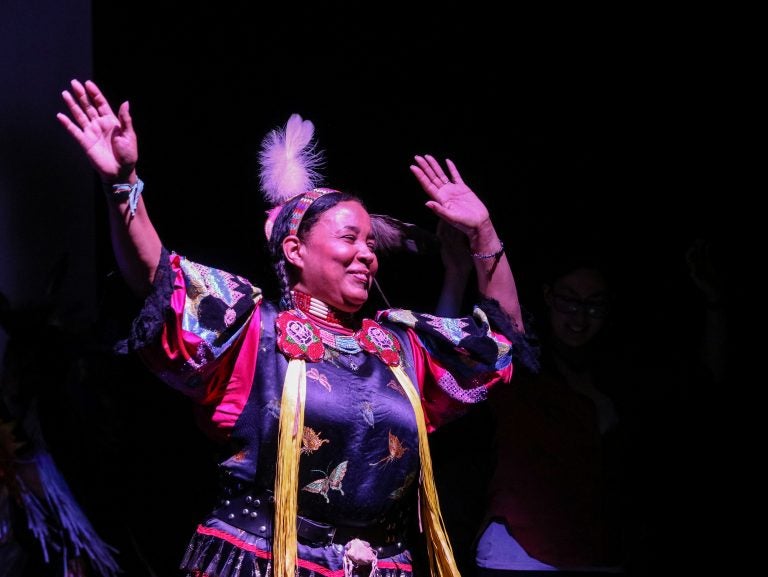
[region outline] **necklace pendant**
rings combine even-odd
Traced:
[[[293,310],[281,312],[278,316],[276,322],[278,337],[278,348],[291,359],[301,359],[312,362],[320,361],[324,354],[324,345],[317,333],[315,326],[309,321],[296,314]]]
[[[360,330],[355,335],[356,340],[364,350],[379,357],[387,366],[396,366],[401,363],[400,344],[394,334],[382,327],[375,321],[368,319],[364,319]]]

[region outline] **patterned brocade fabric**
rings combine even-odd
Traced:
[[[386,536],[377,545],[390,554],[377,561],[382,577],[411,577],[411,537],[416,529],[420,464],[418,431],[413,407],[387,364],[390,354],[399,354],[405,372],[421,394],[424,413],[430,430],[486,398],[489,387],[511,379],[513,349],[508,338],[492,330],[484,313],[478,308],[471,318],[448,319],[402,310],[383,311],[373,320],[360,323],[364,334],[382,337],[356,349],[348,331],[327,339],[306,364],[306,398],[299,470],[298,513],[303,517],[336,527],[359,528],[362,535]],[[222,442],[220,504],[252,494],[266,494],[274,488],[277,460],[277,437],[283,384],[289,361],[280,351],[277,324],[280,311],[245,278],[194,263],[176,254],[165,253],[156,278],[155,289],[138,318],[130,345],[160,378],[201,405]],[[222,512],[215,508],[196,530],[181,565],[188,575],[216,577],[271,577],[271,549],[268,532],[259,537],[260,516],[274,514],[268,509]],[[323,544],[306,542],[299,536],[298,576],[342,576],[343,543]],[[397,342],[393,349],[378,346],[392,338]]]

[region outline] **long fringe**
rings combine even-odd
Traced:
[[[271,563],[270,559],[259,557],[253,553],[241,548],[234,544],[213,536],[196,533],[192,538],[189,545],[189,553],[180,564],[180,568],[189,577],[209,576],[214,577],[261,577],[270,571]]]
[[[304,360],[290,359],[283,386],[279,423],[277,469],[275,483],[275,515],[272,557],[275,577],[294,577],[296,567],[297,545],[298,484],[299,462],[304,424],[304,406],[306,394],[306,364]]]
[[[80,507],[50,455],[47,451],[41,450],[36,453],[32,459],[38,473],[45,503],[42,502],[21,482],[21,495],[27,517],[28,527],[40,543],[45,563],[50,562],[48,546],[59,547],[52,542],[52,532],[62,539],[61,548],[62,562],[66,568],[67,557],[85,557],[90,563],[97,575],[105,577],[115,577],[121,570],[113,555],[117,550],[103,542],[96,532]]]
[[[297,570],[297,537],[296,528],[299,462],[304,423],[304,407],[306,396],[306,364],[304,360],[290,359],[284,381],[279,423],[277,470],[275,484],[275,516],[271,566],[268,562],[262,577],[295,577],[305,572]],[[414,410],[418,430],[422,488],[421,515],[426,524],[428,551],[431,572],[434,577],[460,577],[444,522],[442,518],[434,479],[427,435],[427,430],[420,398],[417,390],[402,367],[391,367],[393,373],[405,391]],[[240,577],[243,561],[242,553],[233,566],[234,557],[229,551],[221,569],[216,568],[221,562],[223,551],[219,548],[212,552],[213,538],[198,535],[190,545],[182,565],[183,569],[192,570],[200,568],[208,554],[212,553],[214,560],[205,564],[212,574]],[[247,571],[256,577],[259,570],[258,563],[254,557],[253,564]]]
[[[431,458],[428,441],[426,424],[419,394],[412,382],[401,366],[390,367],[405,392],[414,410],[417,425],[419,441],[419,452],[421,464],[421,487],[422,491],[421,508],[422,520],[426,525],[428,552],[431,574],[436,577],[460,577],[446,529],[440,510],[439,501],[433,474]]]

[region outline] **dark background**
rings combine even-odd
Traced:
[[[264,208],[258,190],[256,154],[262,137],[296,111],[315,122],[319,144],[327,152],[326,185],[362,194],[370,208],[432,229],[435,219],[423,206],[424,197],[407,168],[416,153],[454,159],[468,183],[488,202],[521,279],[542,245],[594,237],[616,252],[632,286],[646,294],[674,290],[687,244],[700,235],[731,249],[734,224],[745,207],[734,201],[744,149],[735,136],[743,110],[735,104],[746,85],[738,43],[749,43],[729,21],[714,22],[714,15],[679,13],[561,12],[533,16],[521,10],[505,13],[479,4],[452,9],[427,3],[398,11],[387,5],[247,7],[248,3],[194,4],[166,15],[134,7],[116,19],[113,7],[100,3],[94,8],[95,76],[115,102],[130,98],[141,145],[140,173],[147,184],[146,197],[166,245],[178,251],[248,273],[257,268]],[[396,303],[424,294],[417,304],[434,302],[432,282],[416,291],[399,277],[390,282],[385,267],[380,282]],[[426,274],[423,280],[439,282],[439,275]]]
[[[262,137],[296,111],[315,123],[319,146],[326,151],[326,185],[361,194],[372,212],[386,213],[432,230],[436,222],[408,168],[415,153],[454,159],[466,182],[487,202],[515,270],[524,303],[538,297],[536,270],[551,251],[586,240],[598,243],[611,255],[619,283],[623,318],[651,375],[661,356],[691,348],[700,329],[701,299],[688,278],[683,255],[695,237],[712,240],[734,310],[734,334],[746,327],[759,198],[746,175],[757,156],[750,147],[756,82],[749,14],[641,8],[527,10],[470,3],[454,9],[440,3],[397,7],[385,3],[259,5],[247,2],[191,2],[168,5],[99,1],[18,5],[18,21],[3,22],[11,103],[3,117],[3,290],[18,307],[42,298],[48,269],[63,252],[71,257],[58,320],[85,315],[104,344],[124,335],[138,306],[114,273],[100,189],[81,153],[54,120],[69,78],[94,78],[115,105],[128,98],[140,144],[139,174],[146,184],[144,198],[166,246],[196,260],[259,279],[263,277],[263,204],[258,191],[257,155]],[[189,535],[210,504],[214,454],[194,425],[189,405],[129,359],[110,359],[88,352],[86,378],[64,389],[52,374],[41,408],[53,455],[103,537],[121,549],[128,575],[173,575]],[[702,535],[693,494],[709,471],[702,465],[704,448],[717,451],[718,440],[699,412],[700,398],[658,393],[669,430],[658,473],[676,479],[657,505],[664,536],[656,541],[658,560],[673,558],[678,534]],[[430,308],[441,281],[438,259],[404,255],[385,259],[378,279],[393,306]],[[657,392],[674,379],[666,375],[648,386]]]

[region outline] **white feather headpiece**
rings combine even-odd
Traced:
[[[292,114],[284,127],[272,130],[263,140],[259,156],[260,166],[260,186],[265,199],[273,206],[278,206],[295,196],[311,190],[319,185],[322,178],[318,171],[323,161],[322,151],[317,150],[314,140],[314,126],[312,122],[304,119],[298,114]]]
[[[292,114],[283,128],[274,129],[263,139],[259,157],[260,163],[260,185],[265,200],[272,206],[267,212],[267,219],[264,227],[266,238],[270,238],[273,225],[282,205],[295,196],[301,195],[319,187],[323,176],[317,171],[324,163],[323,152],[317,149],[314,139],[314,126],[312,122],[304,119],[298,114]],[[371,217],[377,244],[382,252],[397,252],[403,250],[418,253],[433,252],[439,249],[439,243],[435,235],[412,224],[399,221],[387,215],[372,214]]]

